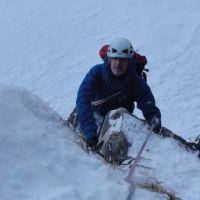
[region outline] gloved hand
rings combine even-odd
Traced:
[[[151,121],[150,126],[153,127],[154,127],[153,130],[154,132],[159,134],[160,133],[162,128],[161,125],[161,121],[160,117],[154,116]]]
[[[97,137],[93,137],[91,138],[87,140],[86,139],[87,146],[93,148],[97,145],[98,141],[98,138]]]

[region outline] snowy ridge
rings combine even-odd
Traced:
[[[107,199],[119,197],[123,199],[125,194],[119,192],[127,189],[125,183],[119,177],[115,178],[116,174],[121,173],[115,171],[94,158],[90,157],[78,146],[74,143],[73,136],[70,130],[63,126],[60,120],[60,116],[38,97],[21,88],[17,88],[6,86],[0,87],[0,148],[0,161],[1,165],[0,178],[0,199],[3,200],[7,199],[16,200],[28,199],[32,200],[39,199],[95,199],[103,199],[105,193],[109,193],[110,188],[116,188],[116,192],[104,199]],[[91,191],[91,184],[97,188]],[[98,179],[94,178],[99,174],[102,174]],[[95,197],[98,192],[98,198]],[[91,174],[88,176],[84,175]]]

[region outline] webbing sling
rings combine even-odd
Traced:
[[[122,90],[109,96],[103,99],[95,101],[92,101],[92,106],[96,106],[102,104],[106,102],[112,98],[122,93]]]

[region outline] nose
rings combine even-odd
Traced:
[[[123,61],[124,60],[120,58],[116,58],[116,64],[120,65]]]

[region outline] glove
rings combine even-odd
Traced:
[[[151,121],[150,125],[152,126],[150,127],[154,127],[153,130],[154,132],[159,134],[160,133],[162,128],[161,125],[161,121],[160,117],[154,116]]]
[[[91,138],[87,140],[86,139],[87,146],[93,148],[97,145],[98,141],[98,138],[97,137],[93,137]]]

